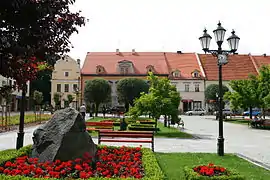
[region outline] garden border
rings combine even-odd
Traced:
[[[231,173],[231,176],[214,176],[210,177],[206,176],[198,175],[199,174],[192,169],[194,168],[189,166],[187,167],[188,166],[184,167],[184,171],[185,177],[186,180],[243,180],[247,179],[245,177],[241,175],[237,172],[235,170],[231,169],[227,170]]]
[[[156,179],[162,180],[166,177],[165,176],[160,167],[154,154],[151,149],[147,148],[141,148],[142,154],[142,161],[145,173],[145,176],[141,179],[144,180],[158,180]],[[29,155],[27,154],[31,153],[31,151],[32,145],[28,145],[18,150],[12,149],[8,150],[0,151],[0,165],[2,165],[7,161],[13,160],[19,156]],[[0,179],[3,180],[53,180],[57,180],[54,178],[36,178],[20,176],[9,176],[1,174],[0,175]],[[91,177],[93,178],[89,178],[89,180],[123,180],[123,178],[95,178]],[[100,145],[97,147],[103,147],[105,146],[109,148],[119,148],[121,147],[112,146]],[[136,178],[124,178],[127,180],[136,180]]]

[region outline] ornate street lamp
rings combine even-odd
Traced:
[[[212,37],[208,34],[206,28],[203,32],[203,36],[199,38],[200,41],[202,46],[202,50],[206,53],[209,53],[216,57],[217,57],[217,62],[219,70],[219,92],[218,96],[219,110],[219,133],[217,147],[218,145],[217,152],[219,156],[223,156],[224,154],[224,147],[223,126],[223,117],[222,104],[223,100],[222,83],[222,65],[224,65],[228,63],[228,56],[229,54],[233,54],[237,51],[239,43],[240,38],[236,35],[234,29],[231,33],[233,34],[227,39],[230,49],[232,50],[222,50],[222,44],[224,40],[226,30],[222,27],[220,22],[216,25],[218,25],[217,29],[213,31],[218,48],[217,50],[209,50]]]

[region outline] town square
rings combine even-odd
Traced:
[[[194,0],[182,1],[102,0],[98,1],[88,0],[2,0],[0,4],[0,171],[0,180],[63,179],[97,179],[191,180],[270,180],[270,57],[267,28],[256,28],[265,24],[269,15],[267,8],[270,4],[266,1],[246,2],[245,8],[238,8],[243,4],[231,0],[222,3],[211,0],[199,1]]]

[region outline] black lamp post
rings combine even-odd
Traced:
[[[218,100],[219,106],[219,133],[217,147],[217,152],[219,156],[223,156],[224,154],[224,147],[223,126],[223,119],[222,104],[223,100],[222,81],[222,65],[224,65],[228,63],[227,59],[229,54],[233,54],[237,51],[240,38],[239,37],[235,35],[235,31],[233,29],[232,34],[227,40],[229,44],[229,46],[231,50],[222,50],[222,43],[223,43],[226,30],[222,27],[220,22],[219,21],[217,29],[213,31],[218,48],[217,50],[209,50],[210,44],[212,37],[208,34],[206,29],[202,32],[204,32],[203,36],[199,38],[200,41],[203,49],[205,53],[210,53],[214,56],[217,57],[217,63],[219,70],[219,96]]]

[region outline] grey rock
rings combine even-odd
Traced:
[[[72,108],[67,108],[62,110],[57,111],[50,120],[46,123],[37,128],[33,133],[33,142],[32,157],[36,157],[39,158],[39,162],[52,161],[58,159],[62,161],[66,161],[71,160],[78,158],[82,158],[84,153],[88,152],[93,158],[96,154],[97,148],[88,132],[86,130],[85,123],[83,118],[79,112]]]

